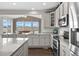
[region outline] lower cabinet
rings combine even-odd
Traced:
[[[50,43],[52,50],[53,48],[53,35],[51,34],[50,40],[51,38]]]
[[[28,56],[28,42],[26,43],[17,50],[12,56]]]
[[[40,46],[39,44],[40,47],[44,47],[45,45],[45,41],[44,36],[40,36],[39,39]]]
[[[24,44],[24,50],[23,48],[24,52],[24,54],[23,52],[24,56],[28,56],[28,42]]]
[[[68,49],[64,46],[63,48],[63,45],[60,45],[60,56],[69,56],[70,55],[69,50],[70,49]]]
[[[35,48],[48,47],[50,47],[50,35],[48,34],[35,34],[28,36],[29,40],[29,43],[28,44],[31,49],[31,47]]]

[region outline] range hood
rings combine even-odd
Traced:
[[[69,12],[69,20],[70,28],[79,28],[79,3],[77,2],[72,2],[70,3]]]

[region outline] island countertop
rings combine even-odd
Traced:
[[[20,47],[29,40],[27,39],[29,38],[1,38],[0,41],[0,56],[11,56],[18,48],[19,50],[19,46]]]

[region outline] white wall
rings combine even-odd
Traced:
[[[42,16],[41,23],[41,32],[52,32],[51,21],[51,17],[49,13],[46,13],[42,11],[39,11],[41,12],[37,12]],[[46,28],[46,26],[47,26],[47,27]],[[51,27],[51,28],[50,29],[50,27]]]
[[[3,21],[1,17],[0,19],[0,34],[4,33],[3,32]]]

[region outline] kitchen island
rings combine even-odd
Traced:
[[[28,38],[0,38],[0,56],[27,56],[28,54]]]

